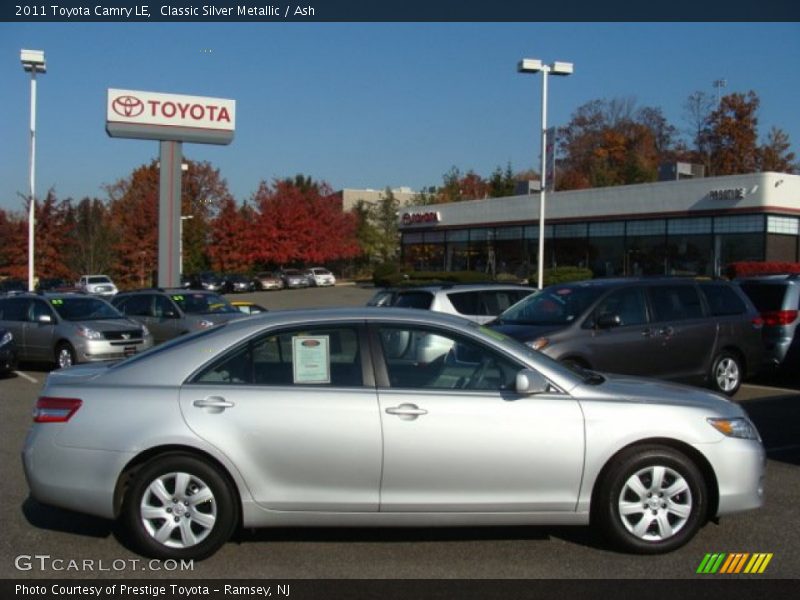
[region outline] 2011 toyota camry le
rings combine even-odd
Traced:
[[[118,363],[75,366],[49,374],[21,455],[32,497],[43,503],[120,521],[141,553],[160,558],[205,558],[217,550],[240,527],[303,526],[593,525],[621,550],[652,554],[670,551],[686,543],[709,519],[762,506],[765,453],[756,429],[739,406],[713,392],[647,379],[603,374],[567,367],[499,333],[458,317],[412,310],[368,308],[276,311],[231,322],[173,340]]]

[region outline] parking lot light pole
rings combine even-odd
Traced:
[[[538,288],[543,289],[544,255],[545,223],[546,156],[547,140],[547,82],[548,74],[566,76],[573,73],[573,63],[561,62],[555,62],[550,65],[544,65],[540,59],[522,59],[518,64],[518,73],[533,73],[542,72],[542,96],[541,163],[539,217],[538,262]]]
[[[46,73],[46,67],[44,51],[22,49],[20,53],[21,62],[25,71],[31,73],[30,112],[30,148],[29,171],[29,229],[28,252],[28,291],[33,291],[35,286],[34,279],[35,222],[35,151],[36,97],[36,73]]]

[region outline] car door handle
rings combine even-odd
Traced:
[[[211,396],[206,398],[193,401],[193,405],[200,408],[209,408],[224,409],[236,406],[234,402],[228,401],[221,397],[215,396]]]
[[[398,416],[402,419],[407,420],[412,420],[428,413],[427,410],[419,408],[416,404],[405,403],[395,407],[389,407],[384,411],[388,414]]]

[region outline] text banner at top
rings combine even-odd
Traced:
[[[574,0],[560,3],[537,0],[502,0],[491,2],[484,0],[316,0],[302,3],[281,3],[253,0],[219,0],[162,2],[106,0],[75,0],[32,2],[16,1],[0,6],[0,20],[12,22],[306,22],[635,22],[669,22],[800,21],[800,3],[787,0],[707,0],[701,3],[694,0],[676,0],[666,3],[649,3],[638,0]]]

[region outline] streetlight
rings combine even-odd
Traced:
[[[547,121],[547,74],[566,76],[573,73],[573,63],[563,62],[555,62],[550,65],[544,65],[540,59],[522,59],[518,64],[518,73],[533,73],[542,72],[542,122],[541,155],[540,199],[539,230],[538,271],[538,288],[543,289],[545,225],[545,199],[546,177]]]
[[[28,287],[30,291],[34,291],[34,255],[35,243],[34,239],[35,231],[35,136],[36,110],[36,72],[44,74],[46,70],[44,51],[22,49],[20,53],[20,59],[25,71],[31,73],[30,146],[29,189],[30,194],[29,209],[28,274]]]

